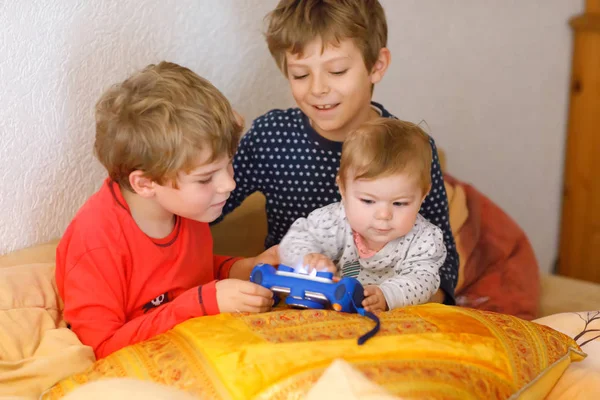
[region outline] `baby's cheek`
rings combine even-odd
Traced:
[[[401,232],[402,236],[407,234],[412,228],[417,218],[418,210],[415,214],[414,210],[407,211],[400,215],[398,221],[397,228],[399,232]]]

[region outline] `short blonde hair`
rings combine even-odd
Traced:
[[[431,182],[432,150],[428,135],[416,124],[391,118],[378,118],[362,124],[359,128],[349,134],[343,145],[339,171],[339,183],[342,189],[347,179],[364,179],[369,180],[401,173],[406,173],[417,178],[424,194],[428,192]]]
[[[339,44],[342,39],[352,39],[362,53],[366,68],[370,71],[378,59],[380,50],[387,46],[387,24],[384,10],[378,0],[281,0],[275,9],[266,16],[268,27],[266,33],[266,38],[269,50],[281,71],[287,75],[286,52],[302,55],[306,44],[316,38],[322,38],[323,46]]]
[[[237,122],[230,104],[223,94],[208,81],[202,78],[189,69],[170,62],[162,62],[156,65],[152,64],[106,91],[96,104],[96,136],[94,148],[96,156],[107,171],[111,179],[130,190],[129,176],[133,171],[142,170],[146,177],[160,184],[171,181],[177,188],[177,174],[181,171],[188,172],[196,166],[200,151],[207,149],[211,152],[210,163],[225,155],[233,158],[243,128]]]

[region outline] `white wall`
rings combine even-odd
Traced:
[[[432,135],[448,155],[449,172],[459,179],[470,182],[499,205],[521,225],[531,241],[542,270],[549,271],[557,255],[570,69],[572,36],[567,20],[584,9],[583,0],[436,0],[388,0],[384,2],[390,25],[390,46],[393,58],[392,68],[385,78],[386,84],[377,89],[376,96],[400,117],[414,121],[427,120]]]
[[[226,94],[245,116],[256,116],[269,107],[291,103],[285,86],[269,78],[278,74],[261,36],[262,18],[274,3],[265,1],[127,0],[65,0],[59,1],[32,0],[0,3],[0,192],[0,254],[59,236],[84,200],[99,187],[105,173],[92,155],[94,131],[93,108],[98,97],[107,86],[123,79],[133,71],[150,63],[166,59],[186,65],[209,79]]]
[[[0,254],[58,237],[83,201],[96,190],[105,174],[92,156],[94,102],[106,87],[147,64],[167,59],[186,65],[214,82],[248,120],[271,108],[293,105],[285,83],[271,60],[261,35],[263,15],[277,2],[273,0],[187,0],[103,1],[67,0],[56,2],[33,0],[25,2],[0,2]],[[571,38],[566,19],[582,10],[582,0],[460,0],[384,0],[390,26],[390,45],[394,63],[375,97],[401,118],[417,121],[425,118],[436,141],[448,152],[450,171],[459,178],[473,183],[511,214],[523,226],[532,241],[543,269],[548,269],[556,253]]]

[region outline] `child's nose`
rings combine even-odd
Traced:
[[[390,220],[392,216],[392,210],[387,206],[382,206],[377,210],[376,217],[377,219],[386,220]]]
[[[318,96],[328,93],[329,89],[325,78],[320,76],[317,74],[315,74],[312,79],[311,86],[311,91],[313,95]]]
[[[218,186],[217,187],[217,191],[220,193],[226,193],[230,192],[234,190],[236,186],[236,183],[233,177],[233,173],[226,172],[220,177]]]

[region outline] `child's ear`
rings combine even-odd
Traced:
[[[154,190],[155,182],[145,176],[143,171],[137,170],[130,173],[129,178],[129,182],[134,192],[142,197],[146,198],[150,198],[154,196],[155,192]]]
[[[380,49],[378,57],[370,73],[371,83],[375,84],[381,81],[383,77],[391,62],[391,54],[388,48],[384,48]]]

